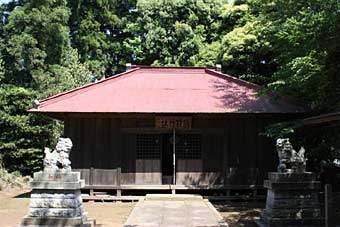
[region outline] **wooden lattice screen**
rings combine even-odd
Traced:
[[[202,158],[202,154],[201,143],[202,145],[201,139],[201,135],[197,134],[182,134],[175,138],[179,141],[176,144],[176,157],[179,159],[200,159]]]
[[[137,159],[160,159],[161,157],[161,148],[160,135],[154,134],[141,134],[136,136],[136,145]]]

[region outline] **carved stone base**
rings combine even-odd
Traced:
[[[87,220],[80,217],[74,218],[70,218],[50,217],[46,218],[30,217],[28,216],[23,218],[21,226],[28,226],[33,227],[31,226],[37,227],[44,226],[63,227],[90,227],[93,225],[92,221]]]
[[[268,173],[269,179],[263,185],[268,189],[267,196],[266,207],[261,216],[261,220],[256,223],[262,227],[280,227],[285,226],[293,227],[308,226],[319,227],[324,225],[321,217],[319,200],[318,199],[318,190],[320,187],[320,182],[315,181],[315,175],[312,173],[275,173]]]
[[[22,227],[27,226],[41,227],[45,226],[90,227],[91,223],[87,218],[83,209],[82,200],[80,189],[84,182],[80,178],[80,173],[76,172],[56,170],[58,171],[47,171],[35,173],[34,178],[30,185],[32,189],[29,210],[27,216],[23,218],[21,225]]]

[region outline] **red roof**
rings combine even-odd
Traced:
[[[291,102],[286,99],[274,97],[273,95],[267,96],[257,96],[260,86],[221,73],[210,68],[180,67],[139,67],[106,79],[78,88],[74,89],[40,101],[39,107],[28,110],[32,112],[55,113],[167,113],[291,113],[306,112],[305,107]]]

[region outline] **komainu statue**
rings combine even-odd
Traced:
[[[71,139],[67,138],[59,138],[58,142],[55,149],[51,152],[49,148],[45,148],[44,169],[44,171],[55,170],[71,170],[71,162],[69,159],[69,155],[73,145]]]
[[[304,173],[305,171],[306,165],[305,150],[302,146],[299,151],[300,152],[296,152],[293,148],[293,147],[288,138],[279,138],[276,143],[277,153],[278,151],[279,161],[278,172],[299,173]]]

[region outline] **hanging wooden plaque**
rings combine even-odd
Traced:
[[[161,129],[173,129],[190,130],[191,128],[192,118],[190,117],[171,116],[156,116],[155,121],[155,127]]]

